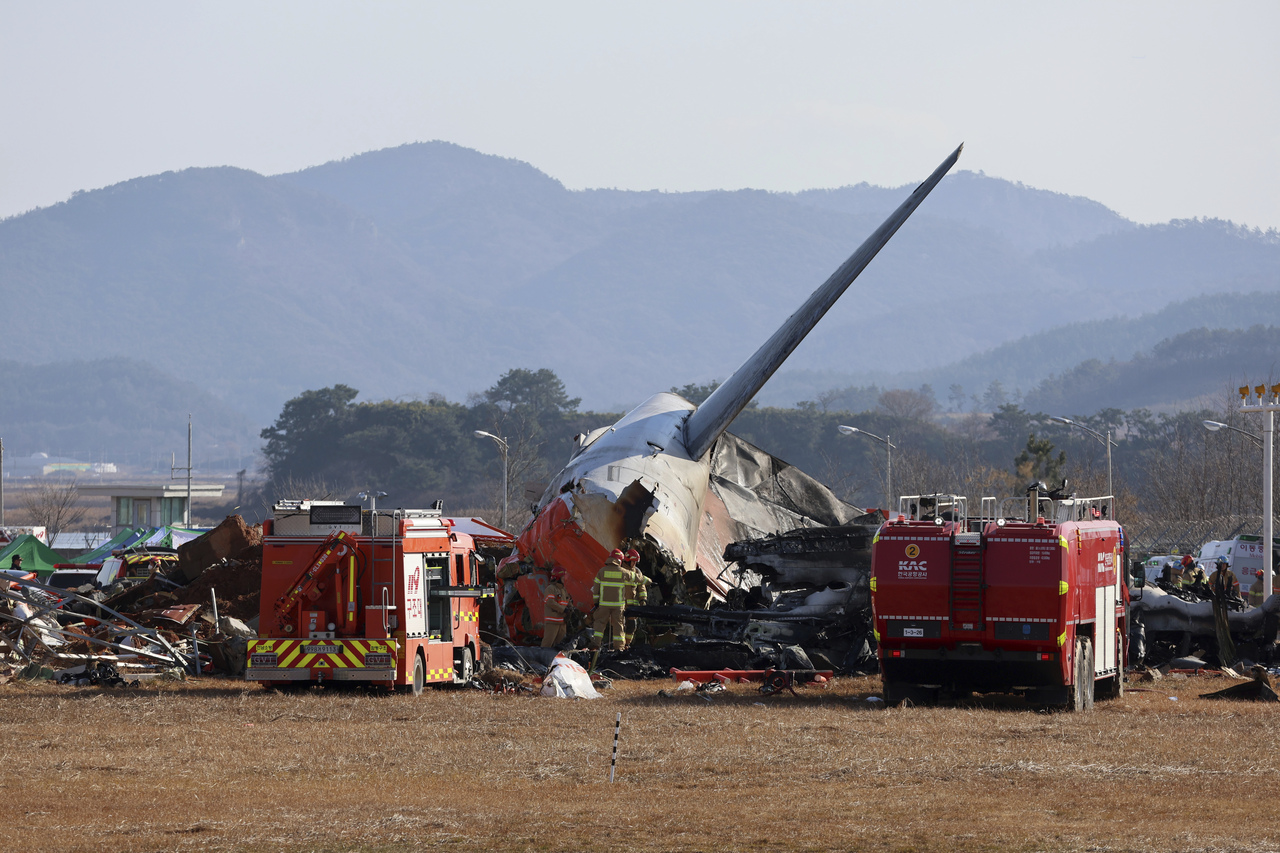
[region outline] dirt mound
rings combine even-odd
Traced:
[[[176,603],[209,604],[211,589],[217,594],[219,615],[228,615],[243,620],[251,619],[259,615],[259,604],[261,581],[261,545],[240,554],[240,559],[227,561],[203,572],[195,581],[180,589],[174,591]]]
[[[240,515],[230,515],[215,528],[196,539],[179,547],[178,552],[179,559],[178,572],[189,581],[195,581],[206,568],[228,557],[240,558],[246,550],[256,547],[260,549],[262,540],[261,527],[247,525]]]

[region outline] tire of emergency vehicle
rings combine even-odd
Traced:
[[[411,686],[411,691],[413,695],[417,696],[421,695],[424,690],[426,681],[426,671],[424,659],[420,653],[415,655],[415,661]]]
[[[1076,641],[1074,667],[1074,683],[1071,688],[1068,706],[1069,710],[1077,712],[1091,711],[1094,703],[1094,665],[1093,648],[1090,638],[1080,636]]]
[[[469,683],[474,675],[474,654],[470,646],[464,646],[461,650],[458,661],[455,664],[455,683],[460,684]]]
[[[1123,657],[1123,634],[1121,629],[1117,629],[1116,648],[1116,655],[1113,664],[1116,670],[1116,676],[1105,679],[1099,683],[1097,694],[1101,699],[1123,698],[1125,691]]]

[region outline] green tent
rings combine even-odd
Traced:
[[[59,553],[54,551],[33,535],[25,534],[16,538],[0,551],[0,569],[10,569],[13,556],[20,555],[22,559],[21,569],[36,572],[41,581],[54,571],[54,564],[67,562]]]
[[[125,543],[137,538],[141,529],[124,528],[109,540],[90,551],[75,557],[73,561],[78,565],[101,564],[107,557],[111,556],[111,552],[115,549],[124,547]]]

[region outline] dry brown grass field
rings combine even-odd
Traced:
[[[1278,706],[1201,700],[1196,695],[1226,685],[1220,678],[1161,681],[1084,715],[1035,713],[1010,701],[986,700],[956,707],[888,709],[865,700],[879,689],[878,678],[836,679],[828,687],[764,698],[748,684],[711,697],[657,697],[671,682],[619,682],[602,700],[587,702],[454,691],[384,696],[326,691],[283,695],[233,681],[209,679],[114,690],[11,683],[0,688],[4,706],[1,845],[10,850],[400,850],[404,849],[654,851],[963,850],[1280,850],[1280,822],[1274,817],[1280,772],[1274,728]],[[624,715],[617,782],[607,783],[615,713]]]

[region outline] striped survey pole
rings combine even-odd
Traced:
[[[618,712],[615,724],[615,730],[613,742],[613,749],[610,770],[610,775],[609,779],[610,783],[614,783],[618,746],[621,717],[621,712]]]

